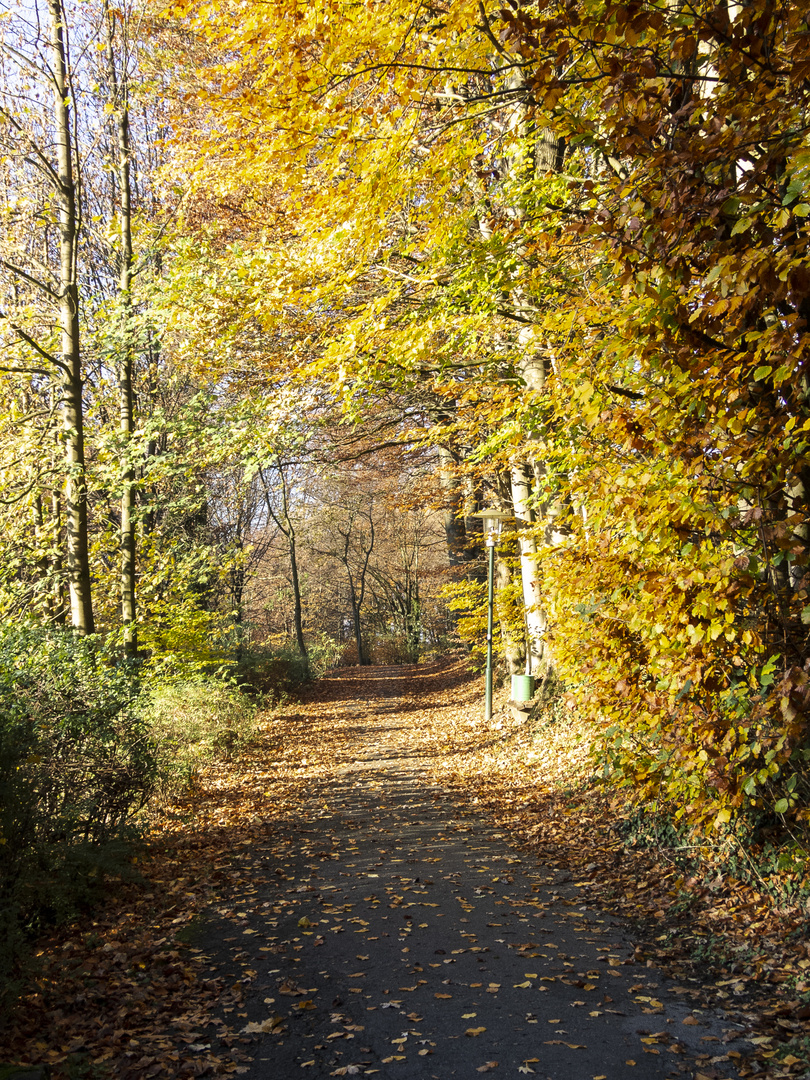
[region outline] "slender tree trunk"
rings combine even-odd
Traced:
[[[302,604],[298,568],[295,531],[289,515],[287,488],[286,481],[279,468],[282,491],[282,511],[284,526],[288,543],[294,603],[294,626],[297,645],[307,674],[309,670],[309,656],[304,638]]]
[[[375,532],[373,519],[371,515],[371,506],[366,517],[369,525],[369,534],[368,547],[364,547],[361,539],[360,548],[363,555],[363,560],[358,572],[357,583],[350,567],[349,557],[352,523],[356,516],[352,514],[351,521],[344,536],[344,549],[341,558],[346,571],[350,589],[350,596],[355,635],[358,652],[358,663],[363,666],[369,665],[371,661],[365,650],[361,632],[360,613],[366,590],[366,576],[368,572],[369,561],[375,543]]]
[[[52,568],[54,580],[52,598],[53,620],[56,625],[65,625],[66,619],[67,607],[64,588],[65,582],[62,554],[62,512],[60,491],[55,487],[51,492],[51,511],[53,542],[53,561]],[[57,433],[56,437],[57,447],[60,441],[60,437]],[[56,392],[54,387],[52,394]]]
[[[407,583],[408,587],[407,599],[408,607],[408,614],[406,624],[406,635],[408,656],[410,661],[416,663],[419,659],[421,649],[422,627],[419,587],[419,552],[418,547],[414,553],[413,576],[408,575]]]
[[[350,600],[352,612],[353,626],[358,655],[358,664],[361,666],[367,666],[370,662],[365,652],[365,648],[362,635],[360,617],[360,605],[357,600],[354,585],[347,567],[347,573],[349,573],[350,589]]]
[[[511,489],[514,514],[518,524],[518,543],[522,588],[527,630],[527,674],[539,673],[543,665],[550,662],[548,646],[545,640],[546,622],[540,585],[536,540],[530,531],[534,516],[530,506],[530,475],[524,463],[515,463],[511,470]]]
[[[231,573],[231,595],[233,600],[234,626],[236,633],[236,644],[234,652],[234,657],[237,664],[242,662],[244,655],[244,632],[243,628],[244,616],[243,600],[245,587],[245,572],[241,566],[237,566]]]
[[[299,579],[296,546],[296,537],[291,525],[287,536],[289,553],[294,602],[294,627],[297,645],[307,672],[309,668],[309,658],[303,631],[302,602]]]
[[[464,502],[463,493],[458,476],[454,472],[455,463],[451,452],[447,448],[439,446],[438,450],[439,458],[439,476],[444,495],[444,524],[449,562],[451,567],[463,566],[468,560],[466,545],[467,539],[464,518],[462,512]]]
[[[263,470],[259,473],[264,491],[268,512],[286,538],[288,547],[294,603],[293,621],[297,646],[307,675],[309,671],[309,657],[303,630],[303,610],[298,567],[296,537],[295,530],[289,512],[287,486],[280,461],[278,467],[282,498],[282,510],[280,519],[273,510],[267,482]]]
[[[124,648],[127,656],[136,656],[137,650],[136,607],[136,545],[134,508],[135,488],[135,471],[131,456],[131,442],[134,425],[132,315],[132,273],[133,263],[129,118],[126,61],[124,57],[120,81],[117,76],[114,48],[115,18],[105,2],[107,58],[116,125],[120,211],[119,298],[121,309],[121,344],[117,367],[119,398],[119,429],[122,437],[120,563],[121,610]]]
[[[68,580],[72,626],[79,634],[94,633],[88,546],[88,505],[84,445],[78,287],[76,269],[78,238],[77,200],[71,127],[65,15],[62,0],[48,0],[53,89],[53,115],[57,157],[58,186],[55,190],[60,239],[59,276],[59,320],[61,341],[60,404],[63,443],[67,475],[65,485],[65,513]]]

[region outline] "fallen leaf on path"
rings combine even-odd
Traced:
[[[280,1016],[273,1016],[261,1022],[250,1022],[240,1031],[244,1034],[262,1034],[280,1030],[284,1024],[284,1018]]]

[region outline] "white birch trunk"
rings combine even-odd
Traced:
[[[518,548],[523,598],[525,611],[527,634],[526,674],[540,674],[551,662],[550,652],[545,638],[547,625],[539,579],[537,546],[533,531],[534,515],[530,505],[531,485],[528,469],[521,463],[512,466],[510,479],[513,507],[518,529]]]

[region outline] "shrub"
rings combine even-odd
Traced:
[[[215,757],[229,754],[253,737],[256,706],[238,687],[210,677],[199,676],[191,680],[162,681],[144,689],[139,705],[139,711],[154,743],[157,757],[160,790],[164,795],[180,786],[193,782],[202,766]]]
[[[246,646],[238,668],[238,682],[258,693],[269,695],[277,695],[320,677],[341,662],[344,643],[337,641],[322,631],[318,637],[310,637],[307,642],[308,662],[304,661],[295,642],[289,641],[278,644],[265,643],[257,644],[252,642]]]
[[[240,686],[256,694],[274,697],[306,682],[309,677],[308,665],[294,644],[273,647],[262,645],[253,645],[244,652],[237,669],[237,676]]]
[[[205,657],[195,666],[144,663],[125,661],[98,638],[82,638],[67,629],[0,625],[0,1004],[13,990],[12,976],[24,957],[26,941],[47,924],[63,921],[89,901],[108,876],[133,876],[131,853],[135,817],[155,792],[163,795],[194,780],[203,763],[234,751],[253,735],[256,704],[234,683],[201,670]]]
[[[339,641],[322,631],[319,638],[311,638],[307,643],[310,675],[313,679],[317,679],[339,664],[344,642]]]
[[[158,778],[158,761],[147,725],[135,706],[139,680],[134,665],[115,664],[97,639],[79,638],[68,630],[0,625],[0,976],[9,976],[26,933],[71,914],[109,873],[127,873],[129,868],[126,840],[132,815],[146,802]]]
[[[415,662],[404,636],[370,631],[364,639],[364,648],[371,664],[376,665],[407,664]],[[355,666],[358,662],[358,656],[356,640],[352,638],[345,642],[341,643],[337,662],[342,666]]]

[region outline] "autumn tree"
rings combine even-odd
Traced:
[[[5,280],[3,320],[7,371],[48,383],[62,423],[59,438],[64,457],[64,520],[71,625],[84,635],[94,631],[88,544],[87,484],[85,462],[82,353],[80,324],[79,261],[80,214],[76,154],[76,123],[72,107],[75,95],[69,47],[67,14],[60,0],[47,0],[45,27],[40,23],[39,12],[21,9],[8,14],[2,25],[4,74],[0,114],[6,157],[5,221],[7,226],[2,263]]]
[[[778,815],[802,806],[794,778],[807,704],[807,394],[806,351],[807,25],[800,6],[696,4],[685,10],[652,4],[514,3],[503,9],[463,2],[441,11],[407,4],[301,11],[280,0],[270,5],[241,4],[241,18],[223,20],[216,3],[194,7],[193,29],[211,50],[198,76],[201,122],[178,149],[178,161],[196,182],[263,223],[239,234],[244,250],[223,252],[222,267],[243,267],[227,281],[231,310],[248,310],[282,363],[281,342],[294,342],[286,370],[301,378],[324,377],[353,420],[371,419],[385,396],[433,394],[437,405],[412,416],[411,437],[443,446],[449,501],[463,508],[448,478],[491,492],[518,517],[523,604],[538,659],[547,649],[605,729],[611,767],[636,779],[641,793],[709,825],[759,805]]]

